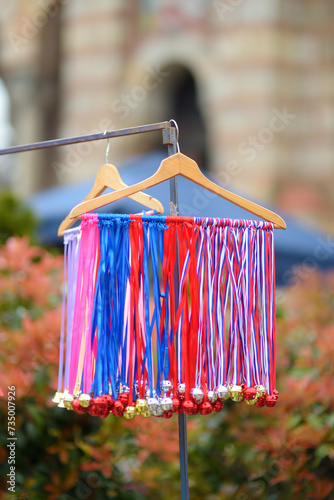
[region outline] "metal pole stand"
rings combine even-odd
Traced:
[[[187,423],[185,414],[178,414],[179,440],[180,469],[181,485],[181,500],[189,500],[188,462],[187,441]],[[163,137],[163,144],[168,145],[168,157],[177,152],[178,138],[178,129],[174,127],[164,128],[162,133]],[[179,215],[178,206],[178,191],[177,178],[173,177],[170,181],[170,211],[171,215],[175,216]],[[179,266],[177,260],[175,270],[175,279],[178,284],[179,281]],[[175,299],[177,303],[179,298],[176,295]]]

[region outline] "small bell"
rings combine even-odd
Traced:
[[[69,393],[65,395],[63,401],[65,408],[69,409],[67,410],[72,410],[72,403],[74,398],[72,397],[74,396]]]
[[[118,397],[119,401],[121,401],[124,406],[127,406],[129,398],[129,394],[125,392],[121,392],[123,393],[120,393]]]
[[[91,398],[88,394],[81,394],[79,397],[79,401],[81,406],[84,407],[88,407],[90,406]]]
[[[202,402],[204,397],[204,393],[203,393],[202,389],[198,388],[193,388],[190,392],[191,399],[196,403],[198,404]]]
[[[194,405],[191,415],[195,415],[199,413],[199,406],[201,405],[194,403]]]
[[[257,385],[255,386],[257,397],[260,398],[266,395],[267,393],[267,392],[266,388],[262,385]]]
[[[201,415],[209,415],[213,410],[212,406],[210,402],[206,401],[207,402],[201,402],[203,403],[199,404],[198,410]]]
[[[88,409],[88,413],[92,416],[98,417],[100,412],[99,406],[95,405],[94,398],[92,398],[91,403]]]
[[[136,404],[136,408],[139,415],[144,416],[144,417],[149,416],[149,410],[147,402],[145,399],[137,399]]]
[[[244,397],[243,390],[242,392],[242,387],[239,385],[233,385],[230,390],[231,395],[231,399],[235,402],[239,402],[243,401]]]
[[[160,384],[161,392],[164,394],[168,393],[173,389],[173,385],[171,381],[167,380],[162,380]]]
[[[212,408],[214,412],[218,412],[217,413],[222,411],[224,406],[223,402],[218,399],[218,400],[213,403],[212,404]]]
[[[193,401],[189,400],[184,400],[186,401],[183,401],[181,406],[182,410],[182,412],[188,415],[192,415],[194,410],[195,405]]]
[[[99,408],[99,412],[97,416],[100,418],[106,418],[110,413],[110,411],[107,406],[103,408]]]
[[[100,396],[98,396],[94,398],[94,403],[99,410],[104,412],[108,407],[107,402],[104,397]]]
[[[159,399],[158,401],[158,405],[156,410],[153,415],[156,417],[161,417],[163,415],[164,411],[162,408],[160,401]]]
[[[214,391],[210,390],[209,392],[208,390],[207,396],[210,403],[214,403],[217,399],[217,393]]]
[[[268,395],[266,396],[265,405],[268,407],[274,407],[276,404],[276,396],[274,395]]]
[[[218,398],[222,401],[227,400],[230,396],[230,391],[228,387],[224,385],[219,385],[216,390]]]
[[[260,407],[264,407],[266,404],[266,397],[265,395],[259,398],[257,398],[256,402],[256,406]]]
[[[102,396],[106,403],[108,409],[110,410],[111,406],[113,402],[112,396],[109,394],[107,394]]]
[[[162,415],[163,418],[168,419],[172,417],[173,415],[173,410],[168,410],[170,411],[164,411]]]
[[[141,416],[145,417],[145,418],[153,416],[152,415],[152,414],[148,408],[144,411],[144,409],[141,414]]]
[[[177,394],[180,400],[184,400],[185,396],[185,387],[186,389],[185,383],[179,383],[177,391]]]
[[[63,397],[63,393],[58,391],[57,391],[54,396],[52,400],[53,403],[58,404],[59,404],[62,397]]]
[[[111,407],[112,414],[117,417],[123,417],[124,407],[121,401],[117,400],[115,401],[114,401]]]
[[[172,410],[173,406],[173,402],[171,398],[167,397],[163,397],[161,401],[161,407],[163,410],[164,411],[168,411]]]
[[[58,407],[61,408],[65,408],[64,402],[64,398],[68,393],[67,389],[64,393],[60,393],[59,396],[59,400]]]
[[[251,405],[249,406],[253,406],[256,405],[257,401],[257,398],[252,398],[254,399],[245,399],[246,404]]]
[[[182,412],[180,410],[181,408],[181,403],[179,399],[179,398],[176,397],[172,399],[173,411],[178,414]]]
[[[147,400],[148,409],[152,415],[155,415],[157,411],[159,406],[159,402],[157,398],[155,397],[151,398],[150,396]]]
[[[135,407],[133,406],[127,406],[125,410],[123,415],[126,419],[130,420],[134,418],[137,414],[137,411]]]
[[[80,402],[78,398],[75,398],[72,403],[72,408],[76,413],[83,414],[87,412],[89,408],[81,406]]]
[[[246,402],[250,401],[258,399],[257,398],[257,392],[255,388],[256,387],[248,387],[244,389],[244,395]],[[256,404],[254,403],[247,403],[250,404]]]

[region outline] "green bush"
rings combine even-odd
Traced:
[[[100,500],[110,498],[125,500],[180,500],[177,417],[169,420],[137,417],[131,422],[111,416],[103,420],[54,407],[50,401],[56,389],[61,308],[61,290],[62,258],[53,256],[42,248],[29,246],[27,238],[10,238],[0,249],[0,302],[7,305],[0,310],[0,385],[6,395],[0,404],[0,491],[6,491],[7,459],[7,387],[16,386],[16,494],[2,494],[4,499],[55,500]],[[334,395],[333,387],[334,360],[334,276],[313,273],[304,283],[284,291],[277,324],[277,385],[280,395],[275,408],[257,408],[228,401],[221,413],[188,418],[189,480],[191,500],[308,500],[331,500],[334,495]]]
[[[21,236],[25,235],[29,236],[32,241],[36,241],[36,232],[37,222],[31,210],[30,210],[9,191],[2,191],[0,194],[0,244],[4,244],[7,239],[12,236]]]

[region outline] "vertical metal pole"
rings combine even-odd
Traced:
[[[180,471],[181,483],[181,500],[189,500],[188,462],[187,441],[187,423],[185,414],[178,414],[179,440]],[[176,128],[170,127],[163,130],[163,143],[168,145],[168,157],[177,152],[177,141]],[[177,177],[173,177],[170,181],[170,211],[171,215],[179,215],[178,204],[178,190]],[[175,270],[175,278],[178,284],[179,280],[179,264],[177,260]],[[176,307],[178,304],[178,297],[175,297],[176,303]]]

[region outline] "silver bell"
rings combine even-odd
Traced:
[[[168,411],[172,410],[173,404],[172,399],[168,397],[163,397],[161,401],[161,407],[163,410],[164,411]]]
[[[159,407],[159,402],[157,398],[153,397],[154,398],[149,397],[148,399],[147,397],[147,403],[149,410],[151,414],[156,415],[157,412]]]
[[[204,397],[204,393],[203,393],[202,389],[198,388],[193,388],[190,392],[190,394],[192,398],[195,403],[200,403],[202,402]]]
[[[223,401],[228,399],[230,396],[230,391],[227,386],[221,385],[216,389],[217,394],[219,399]]]
[[[158,403],[157,409],[156,410],[154,414],[153,415],[158,417],[162,415],[164,412],[164,411],[161,405],[161,400],[157,399]]]
[[[167,380],[162,380],[160,384],[160,387],[163,394],[165,394],[169,392],[173,389],[173,385],[171,381]]]
[[[179,383],[177,391],[178,396],[181,398],[185,396],[185,387],[186,389],[185,383]]]
[[[217,399],[217,393],[214,391],[210,390],[209,392],[208,390],[207,396],[210,403],[214,403]]]

